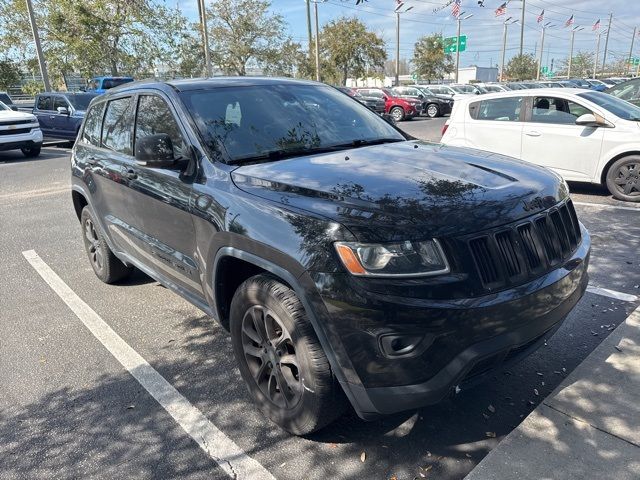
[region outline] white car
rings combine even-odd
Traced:
[[[475,148],[498,153],[547,167],[558,173],[567,181],[586,182],[606,185],[614,197],[622,200],[640,202],[640,108],[606,93],[582,89],[561,89],[545,88],[496,93],[464,99],[455,103],[453,111],[443,130],[442,144]]]
[[[0,101],[0,151],[13,150],[20,149],[26,157],[34,157],[39,156],[43,140],[43,136],[39,126],[39,122],[34,115],[27,113],[14,111]]]

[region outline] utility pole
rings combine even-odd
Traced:
[[[319,33],[318,10],[318,1],[316,0],[314,3],[315,25],[316,34],[315,41],[315,52],[316,74],[316,81],[320,82],[321,77],[320,76],[320,66],[319,43]]]
[[[598,33],[597,38],[596,52],[594,60],[594,73],[593,78],[597,78],[596,77],[598,66],[600,42],[601,33]]]
[[[571,76],[572,61],[574,46],[574,40],[575,34],[576,32],[584,29],[584,27],[580,27],[576,26],[571,31],[570,51],[568,61],[568,65],[567,78],[570,78]]]
[[[404,10],[401,10],[403,6],[401,2],[395,10],[396,18],[396,48],[395,71],[395,86],[400,86],[399,80],[400,58],[400,13],[406,13],[414,7],[412,6]]]
[[[524,31],[525,23],[525,8],[526,0],[522,0],[522,7],[521,18],[520,23],[521,21],[520,42],[519,55],[522,56],[523,52]]]
[[[606,67],[607,50],[608,48],[609,34],[611,29],[612,19],[612,13],[610,13],[609,21],[607,30],[606,35],[604,51],[604,55],[602,67],[602,72],[604,75],[604,70]],[[596,75],[594,75],[594,78],[596,78]]]
[[[46,91],[51,91],[51,86],[49,80],[46,64],[40,41],[38,30],[35,19],[32,2],[31,0],[26,0],[27,7],[32,31],[37,55],[41,74],[45,90]]]
[[[634,27],[633,35],[632,37],[631,44],[627,66],[625,69],[625,73],[629,73],[633,54],[633,50],[635,37],[636,35],[637,27]]]
[[[503,41],[501,57],[500,72],[499,77],[499,81],[502,82],[504,78],[504,66],[505,62],[506,44],[507,39],[508,25],[517,23],[519,20],[512,20],[511,21],[512,17],[508,17],[503,24]]]
[[[461,23],[461,22],[470,18],[474,15],[472,14],[467,15],[464,17],[462,17],[465,12],[461,12],[457,18],[457,29],[456,48],[456,52],[455,75],[455,83],[458,83],[459,79],[459,70],[460,48]]]
[[[198,7],[201,26],[203,41],[203,45],[205,57],[205,73],[206,77],[212,77],[212,72],[210,51],[208,35],[208,28],[206,19],[205,0],[198,0]]]
[[[311,47],[313,39],[312,32],[311,17],[310,4],[310,0],[305,0],[306,4],[306,17],[307,21],[308,39],[308,47],[309,57],[311,57]]]
[[[551,22],[547,22],[542,26],[541,39],[541,47],[540,54],[538,60],[537,71],[536,76],[536,80],[540,80],[540,73],[542,65],[544,50],[544,43],[545,33],[546,29],[550,27],[551,26]]]

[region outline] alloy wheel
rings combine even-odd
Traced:
[[[436,117],[438,113],[438,109],[437,106],[432,104],[433,105],[429,105],[427,109],[427,114],[430,118],[434,118]]]
[[[260,305],[255,305],[247,310],[242,321],[242,346],[246,362],[249,368],[251,375],[265,397],[279,408],[292,409],[298,404],[301,398],[303,389],[296,352],[291,336],[282,322],[274,312]]]
[[[91,219],[86,219],[85,224],[85,239],[87,243],[87,249],[90,260],[97,270],[102,270],[104,262],[102,247],[94,224]]]

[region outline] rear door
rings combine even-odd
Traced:
[[[595,174],[601,152],[605,129],[575,125],[575,120],[581,115],[593,112],[583,104],[556,96],[550,95],[533,97],[532,107],[527,115],[527,121],[524,125],[523,134],[522,159],[534,163],[553,169],[566,179],[577,181],[590,181]]]
[[[516,158],[521,158],[522,148],[522,137],[524,109],[523,110],[524,101],[522,95],[480,100],[469,104],[468,111],[464,112],[465,118],[464,136],[467,146],[498,153]]]

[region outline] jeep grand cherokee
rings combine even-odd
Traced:
[[[135,266],[228,326],[236,359],[253,400],[266,416],[291,433],[306,434],[336,420],[348,403],[365,419],[436,402],[475,383],[506,362],[520,359],[552,334],[580,299],[586,287],[590,244],[589,234],[578,221],[564,181],[546,169],[485,152],[421,142],[407,136],[369,109],[333,88],[313,82],[260,78],[220,78],[127,84],[93,100],[72,153],[73,200],[89,260],[97,276],[106,283],[118,282]]]

